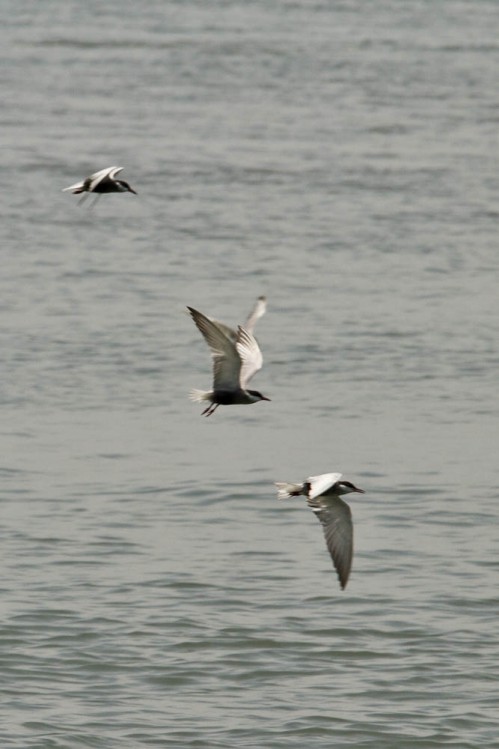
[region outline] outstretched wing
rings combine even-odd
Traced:
[[[234,329],[227,325],[213,318],[209,318],[226,336],[234,345],[237,339],[237,333]]]
[[[353,555],[353,526],[350,508],[341,498],[332,496],[321,496],[307,500],[309,507],[314,511],[322,525],[327,546],[339,579],[342,590],[346,587],[351,570]]]
[[[68,191],[72,191],[72,192],[76,191],[79,192],[83,189],[84,185],[84,181],[83,180],[70,186],[62,189],[63,192]]]
[[[263,359],[261,351],[255,338],[243,328],[239,325],[238,329],[237,340],[235,346],[241,361],[241,367],[239,380],[241,388],[245,389],[250,380],[261,368],[263,363]]]
[[[123,168],[114,166],[101,170],[94,174],[89,177],[90,182],[89,189],[90,192],[94,191],[99,184],[107,178],[113,180],[117,174],[123,170]]]
[[[218,326],[217,324],[200,312],[192,308],[187,307],[192,318],[210,348],[213,360],[214,390],[233,390],[239,387],[241,364],[241,359],[234,345]]]
[[[310,477],[306,480],[310,487],[308,495],[309,499],[313,499],[326,492],[338,481],[342,478],[342,473],[329,473]]]
[[[260,296],[255,303],[254,307],[243,326],[246,331],[250,334],[253,334],[254,327],[259,318],[265,313],[267,304],[266,297]],[[236,343],[238,332],[231,327],[213,318],[209,318],[214,322],[233,343]]]
[[[253,309],[247,319],[243,327],[249,334],[253,334],[255,325],[258,320],[265,314],[267,305],[267,301],[265,296],[260,296],[257,300]]]

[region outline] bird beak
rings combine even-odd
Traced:
[[[271,399],[265,396],[262,396],[262,399],[267,401],[271,401]]]
[[[365,490],[361,489],[356,487],[355,490],[355,492],[360,493],[365,493]]]
[[[132,193],[137,195],[137,193],[133,188],[129,187],[129,191],[132,192]]]

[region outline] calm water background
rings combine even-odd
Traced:
[[[3,2],[1,29],[2,88],[1,350],[1,678],[0,746],[51,749],[174,747],[278,749],[286,747],[458,748],[499,747],[497,676],[499,672],[498,489],[499,256],[497,243],[499,14],[496,1],[214,2],[61,2]],[[228,323],[238,324],[262,292],[269,297],[269,311],[257,328],[266,363],[254,382],[273,402],[220,410],[209,420],[185,397],[189,388],[210,386],[209,351],[183,310],[188,303]],[[349,587],[340,592],[317,522],[302,502],[278,504],[271,482],[339,469],[368,492],[352,500],[357,551]],[[104,196],[92,210],[61,188],[114,163],[140,194]]]

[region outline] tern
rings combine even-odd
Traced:
[[[337,573],[342,591],[346,587],[350,573],[353,555],[353,526],[350,506],[339,497],[352,492],[361,493],[366,493],[349,481],[343,481],[341,473],[330,473],[307,478],[303,484],[294,484],[283,482],[275,482],[278,491],[276,496],[280,499],[303,495],[307,497],[307,504],[313,511],[322,525],[327,546]]]
[[[62,190],[63,192],[70,191],[74,194],[84,193],[78,204],[80,204],[87,198],[89,193],[96,193],[96,202],[100,194],[104,193],[119,192],[129,192],[137,194],[135,190],[124,180],[116,179],[116,175],[124,169],[120,167],[113,166],[102,170],[93,174],[79,182]]]
[[[247,385],[251,379],[262,367],[263,359],[259,346],[252,333],[248,332],[245,328],[238,326],[237,332],[211,319],[191,307],[186,308],[211,350],[213,361],[213,387],[212,391],[192,390],[190,394],[190,399],[196,402],[210,401],[210,405],[201,414],[209,417],[219,405],[250,404],[263,400],[270,401],[268,397],[262,395],[259,391],[247,389]]]

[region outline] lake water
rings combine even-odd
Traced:
[[[1,29],[2,103],[0,470],[2,583],[0,601],[0,738],[3,749],[285,748],[470,749],[499,747],[497,675],[499,670],[498,463],[499,272],[498,233],[499,14],[488,0],[295,2],[193,2],[25,2],[5,2]],[[211,386],[209,350],[184,310],[188,304],[233,326],[242,321],[260,293],[270,302],[257,331],[265,362],[253,385],[273,400],[248,407],[219,408],[209,420],[186,398],[190,388]],[[279,504],[272,483],[337,470],[367,491],[351,500],[355,526],[355,557],[349,587],[341,593],[318,523],[302,499]],[[91,209],[61,188],[114,163],[139,194],[106,195]]]

